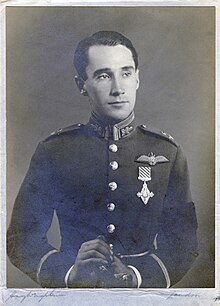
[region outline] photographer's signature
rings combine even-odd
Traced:
[[[184,297],[191,298],[197,298],[200,296],[194,293],[188,292],[189,293],[173,292],[169,294],[166,299],[168,299],[176,297],[182,297],[186,298]]]
[[[59,298],[65,296],[66,294],[61,292],[54,289],[54,290],[38,291],[31,291],[33,290],[26,292],[28,291],[22,292],[13,292],[9,295],[5,301],[6,302],[10,301],[11,300],[17,301],[18,303],[22,303],[28,299],[37,299],[35,300],[39,303],[46,299],[47,298]]]

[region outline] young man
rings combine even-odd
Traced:
[[[92,110],[90,121],[86,125],[78,124],[58,131],[40,143],[33,157],[27,174],[17,197],[8,234],[8,254],[13,264],[44,287],[170,287],[181,279],[190,268],[197,254],[196,229],[197,225],[194,207],[191,199],[187,166],[186,160],[179,145],[166,133],[152,129],[144,125],[136,127],[134,123],[134,109],[139,82],[138,55],[131,42],[119,33],[111,31],[101,31],[81,41],[77,47],[74,58],[74,62],[78,75],[75,79],[81,93],[89,98]],[[47,242],[46,234],[50,226],[55,209],[58,216],[62,241],[60,250],[53,249]]]

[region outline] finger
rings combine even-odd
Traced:
[[[114,273],[127,273],[128,269],[128,267],[124,264],[123,264],[121,260],[115,256],[114,255],[114,260],[112,264],[113,265],[111,265],[114,270]]]
[[[118,257],[114,255],[113,258],[114,263],[117,264],[122,264],[122,262]]]
[[[99,237],[98,235],[96,239],[100,239],[104,241],[105,242],[106,242],[106,238],[102,235],[99,235]]]
[[[110,260],[113,261],[113,253],[112,249],[109,244],[106,243],[105,238],[104,236],[98,236],[97,239],[99,240],[99,244],[100,242],[102,246],[106,248],[109,253],[110,251]],[[104,237],[104,241],[103,239]]]
[[[90,245],[87,250],[86,248],[81,252],[86,253],[90,251],[95,251],[101,253],[107,260],[111,260],[111,262],[113,258],[112,257],[110,250],[98,243],[93,243],[95,244]]]
[[[103,265],[108,265],[108,261],[104,260],[100,258],[91,258],[87,259],[84,259],[86,260],[82,261],[80,265],[82,266],[91,265],[96,265],[94,266]]]
[[[113,255],[113,247],[106,243],[106,240],[104,236],[100,235],[96,238],[99,239],[100,243],[109,250],[111,255]],[[113,258],[112,259],[113,261]]]
[[[110,258],[111,255],[112,257],[112,253],[109,246],[106,244],[100,243],[102,242],[98,239],[91,241],[88,243],[84,243],[81,247],[79,251],[81,253],[83,253],[94,250],[99,252],[105,256],[105,257]]]
[[[115,256],[113,256],[113,260],[112,265],[114,267],[119,267],[119,268],[124,266],[124,265],[120,259]]]
[[[79,260],[83,260],[91,258],[100,258],[104,260],[108,260],[108,258],[101,253],[95,250],[91,250],[89,251],[80,253],[78,257]]]
[[[81,246],[83,249],[91,246],[92,245],[97,244],[97,243],[101,245],[106,248],[106,249],[110,251],[111,250],[110,246],[100,237],[105,237],[103,236],[98,236],[96,239],[84,242]]]

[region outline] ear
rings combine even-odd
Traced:
[[[81,94],[85,96],[88,96],[87,92],[84,87],[85,87],[85,83],[83,79],[78,76],[75,76],[75,81],[78,88],[79,89]]]
[[[139,87],[140,82],[139,75],[139,69],[136,69],[135,73],[136,75],[136,82],[137,80],[136,91]]]

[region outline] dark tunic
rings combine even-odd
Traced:
[[[54,248],[48,244],[46,234],[49,228],[55,209],[58,217],[62,241],[60,250],[50,255],[42,265],[39,276],[42,287],[65,287],[64,279],[68,270],[74,263],[78,251],[82,243],[95,238],[99,235],[103,235],[108,243],[113,245],[114,254],[120,258],[127,265],[132,265],[138,269],[142,277],[142,287],[167,287],[167,273],[172,285],[180,280],[190,268],[197,254],[196,229],[197,225],[194,207],[191,199],[187,166],[186,160],[180,147],[170,136],[162,132],[143,126],[133,127],[130,118],[115,126],[104,126],[94,118],[86,125],[75,125],[57,132],[39,144],[33,157],[27,174],[21,187],[15,203],[11,222],[8,232],[8,254],[13,264],[25,273],[35,280],[39,263],[44,255]],[[140,195],[145,180],[150,195],[146,205]],[[156,158],[156,163],[152,162]]]

